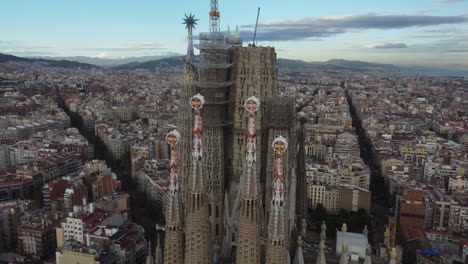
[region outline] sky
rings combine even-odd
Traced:
[[[309,61],[324,61],[332,59],[343,59],[406,65],[425,65],[468,69],[468,0],[362,0],[358,1],[342,0],[313,1],[309,0],[219,0],[219,8],[221,15],[221,28],[224,32],[229,26],[232,32],[238,25],[245,44],[252,41],[257,8],[261,8],[257,37],[259,46],[275,46],[278,58],[298,59]],[[0,0],[0,52],[21,56],[85,56],[107,58],[177,54],[183,54],[186,50],[187,40],[185,27],[181,24],[184,14],[193,13],[199,20],[194,34],[208,31],[210,0],[134,0],[86,0],[74,1],[52,0]]]

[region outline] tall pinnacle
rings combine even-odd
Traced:
[[[259,107],[260,103],[258,99],[252,96],[247,99],[244,106],[249,114],[246,136],[247,136],[246,155],[246,167],[244,177],[243,179],[242,194],[240,205],[238,246],[237,255],[237,263],[261,264],[260,246],[259,242],[260,238],[260,229],[259,206],[256,165],[256,131],[255,114]]]
[[[317,255],[316,264],[326,264],[326,260],[324,251],[325,245],[324,241],[322,240],[319,244],[319,251]]]
[[[185,17],[182,24],[185,24],[188,31],[188,41],[187,54],[185,59],[185,63],[192,63],[194,58],[193,43],[193,30],[197,24],[198,19],[195,19],[195,17],[193,14],[189,14],[188,17],[185,13]]]
[[[192,171],[188,183],[188,200],[187,204],[188,208],[186,223],[185,258],[185,264],[195,263],[200,264],[208,264],[212,263],[210,227],[208,205],[208,199],[203,176],[201,171],[202,167],[202,144],[203,124],[200,111],[204,103],[204,97],[198,94],[191,98],[190,103],[194,113],[193,125],[192,162]]]
[[[176,145],[180,139],[180,134],[177,130],[173,130],[166,136],[166,140],[170,146],[171,153],[169,167],[170,165],[170,180],[168,196],[168,203],[166,213],[166,222],[171,225],[182,225],[179,197],[178,173],[179,167],[179,158],[178,154],[176,150]]]
[[[302,250],[302,247],[303,241],[301,236],[299,236],[297,240],[297,247],[293,261],[293,264],[305,264]]]
[[[243,197],[247,198],[256,198],[258,194],[258,190],[256,172],[256,129],[255,114],[260,106],[260,100],[253,96],[247,99],[244,106],[249,114],[248,119],[247,130],[246,159],[247,167],[245,175],[245,185]]]
[[[179,167],[179,157],[175,147],[180,139],[180,133],[176,130],[172,130],[165,138],[170,146],[171,154],[169,166],[170,166],[170,182],[168,194],[168,198],[166,208],[166,229],[164,257],[164,263],[171,264],[182,263],[184,259],[183,250],[180,246],[183,242],[182,213],[179,197],[178,175]],[[158,246],[159,244],[159,236],[158,238]]]
[[[286,237],[285,230],[285,215],[284,208],[285,186],[283,154],[287,147],[287,141],[284,137],[280,136],[273,141],[272,146],[275,152],[273,187],[272,210],[269,221],[268,234],[267,257],[267,263],[276,264],[282,264],[286,263],[287,255],[285,244]]]
[[[199,94],[196,95],[191,98],[191,104],[194,114],[193,128],[192,159],[192,177],[189,183],[189,189],[192,191],[202,192],[205,188],[204,183],[204,179],[201,174],[202,145],[203,123],[200,111],[205,101],[203,96]]]

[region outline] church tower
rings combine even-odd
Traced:
[[[184,242],[183,232],[182,213],[179,194],[178,178],[179,162],[178,154],[175,147],[180,139],[179,131],[173,130],[166,137],[167,141],[170,146],[171,155],[170,156],[170,181],[168,193],[168,198],[166,206],[166,226],[164,263],[169,264],[176,264],[183,263],[184,259],[184,250],[183,246]]]
[[[187,53],[184,59],[184,66],[183,85],[179,93],[179,106],[177,120],[177,128],[180,133],[180,138],[177,147],[177,152],[180,156],[179,174],[181,177],[181,181],[179,181],[180,189],[180,194],[183,204],[187,198],[188,190],[186,187],[191,170],[191,165],[192,161],[191,157],[192,147],[192,130],[193,116],[190,104],[190,98],[196,94],[196,88],[195,83],[198,78],[196,69],[194,65],[195,60],[194,56],[193,41],[193,30],[197,24],[198,19],[194,19],[194,15],[190,14],[183,19],[185,25],[188,32],[188,42]],[[185,204],[181,205],[185,208]]]
[[[268,232],[268,238],[266,256],[266,263],[271,264],[286,264],[288,260],[288,253],[286,249],[287,236],[286,229],[287,222],[285,218],[285,176],[283,154],[287,148],[287,141],[284,137],[280,136],[273,141],[272,146],[275,152],[274,171],[272,199],[271,212],[269,217]]]
[[[212,263],[210,225],[208,207],[208,198],[202,165],[203,147],[202,149],[203,123],[200,111],[204,103],[204,98],[199,94],[193,96],[190,102],[194,112],[192,148],[192,172],[190,175],[187,186],[188,190],[188,200],[186,204],[187,208],[185,246],[185,263],[188,264],[194,263],[199,264],[208,264]]]

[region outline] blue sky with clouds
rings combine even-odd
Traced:
[[[354,59],[376,62],[403,64],[426,64],[468,68],[468,0],[364,0],[360,1],[342,0],[315,1],[304,0],[219,0],[222,27],[225,31],[230,24],[232,30],[237,24],[241,28],[242,36],[246,41],[251,40],[256,17],[257,7],[261,7],[258,37],[259,45],[276,46],[278,57],[316,61],[321,61],[335,58]],[[208,30],[209,0],[176,0],[170,1],[86,0],[74,1],[52,0],[1,0],[0,31],[0,52],[24,56],[66,56],[121,57],[157,55],[184,52],[186,44],[185,29],[181,22],[184,13],[195,13],[199,21],[195,34]]]

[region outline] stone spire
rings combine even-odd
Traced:
[[[384,233],[384,244],[388,249],[390,246],[390,232],[389,227],[387,227]]]
[[[397,253],[396,248],[392,248],[392,251],[391,249],[389,256],[390,254],[390,259],[389,264],[396,264]]]
[[[185,24],[188,32],[188,40],[187,53],[184,59],[184,66],[183,85],[179,92],[179,101],[177,121],[177,128],[181,135],[179,142],[177,145],[177,152],[180,158],[179,171],[180,179],[178,183],[180,188],[179,190],[183,208],[184,216],[186,215],[186,211],[185,202],[187,201],[188,189],[186,186],[191,170],[192,161],[191,157],[192,147],[192,130],[193,116],[190,104],[191,99],[196,93],[196,88],[195,84],[198,80],[198,76],[196,68],[194,64],[193,38],[192,33],[197,21],[191,13],[183,19],[183,24]]]
[[[154,261],[154,256],[152,252],[151,241],[149,241],[148,246],[148,254],[146,260],[146,264],[155,264]]]
[[[307,232],[306,227],[307,229],[307,223],[305,218],[304,217],[301,221],[300,226],[300,230],[299,232],[300,236],[306,238],[307,236]]]
[[[245,108],[249,114],[246,134],[247,138],[246,149],[246,167],[244,175],[243,184],[241,187],[242,195],[240,203],[239,225],[238,238],[238,246],[236,259],[238,263],[261,264],[260,239],[260,229],[259,202],[258,198],[259,194],[258,189],[258,180],[256,168],[257,164],[256,163],[256,131],[255,114],[261,104],[257,98],[252,96],[247,99],[245,103]]]
[[[208,198],[204,178],[202,172],[202,143],[203,125],[200,111],[204,103],[204,98],[199,93],[191,98],[191,104],[194,114],[192,153],[192,172],[187,183],[188,191],[187,211],[185,245],[184,263],[189,264],[193,263],[202,264],[208,264],[212,263],[210,225],[208,207]]]
[[[269,221],[268,232],[268,240],[266,256],[266,263],[273,264],[285,264],[287,261],[288,251],[287,253],[285,242],[286,242],[285,225],[285,212],[284,208],[285,204],[284,200],[285,194],[285,186],[283,152],[287,149],[287,141],[284,137],[280,136],[273,141],[272,146],[275,152],[274,172],[273,183],[272,208]]]
[[[326,233],[327,227],[325,221],[323,221],[321,227],[320,240],[324,242],[326,241]]]
[[[362,232],[365,236],[366,235],[367,238],[368,234],[368,229],[366,224]]]
[[[346,223],[343,223],[341,228],[341,232],[347,232],[347,227]]]
[[[197,24],[198,19],[195,19],[195,16],[191,14],[187,16],[185,13],[185,17],[183,20],[183,24],[185,24],[188,31],[188,42],[187,53],[185,58],[185,62],[188,63],[193,63],[194,58],[193,39],[193,30]]]
[[[170,168],[170,179],[168,194],[167,192],[168,197],[166,207],[166,226],[164,263],[171,264],[183,263],[184,259],[183,248],[182,246],[184,241],[183,232],[182,212],[181,207],[178,181],[179,161],[179,157],[176,148],[176,146],[180,139],[180,135],[177,130],[173,130],[165,137],[170,147],[171,155],[169,164]]]
[[[326,264],[326,260],[324,251],[325,245],[324,241],[321,241],[319,244],[319,251],[317,255],[316,264]]]
[[[298,236],[297,243],[297,247],[293,262],[292,264],[305,264],[302,250],[302,247],[303,241],[301,236]]]
[[[371,260],[372,252],[371,247],[369,243],[368,245],[365,252],[366,254],[364,261],[364,264],[372,264],[372,258]]]
[[[158,232],[157,238],[157,242],[155,250],[156,251],[155,254],[155,264],[159,264],[163,263],[163,260],[160,243],[159,233]]]
[[[343,243],[342,248],[341,256],[339,264],[348,264],[348,258],[347,254],[348,250],[348,245]]]

